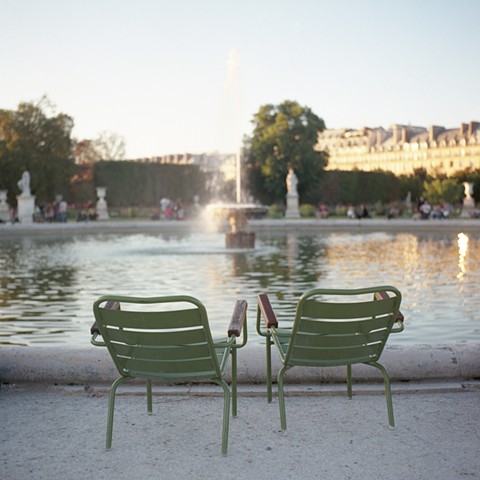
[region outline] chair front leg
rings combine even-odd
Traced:
[[[280,370],[278,374],[278,392],[279,406],[280,414],[281,430],[285,432],[287,428],[286,415],[285,401],[284,394],[284,376],[287,370],[285,364]]]
[[[389,426],[394,429],[395,425],[391,389],[390,378],[388,373],[384,366],[376,362],[369,362],[368,364],[373,366],[377,368],[382,372],[384,381],[384,386],[386,399],[388,416]]]
[[[116,380],[115,380],[110,389],[108,405],[107,425],[106,438],[106,448],[108,451],[111,447],[112,441],[113,426],[114,414],[115,398],[116,390],[122,383],[126,381],[127,377],[120,377]]]
[[[223,417],[222,440],[222,454],[226,456],[228,449],[229,420],[230,410],[230,391],[228,385],[222,380],[219,382],[222,387],[224,391],[224,402]]]

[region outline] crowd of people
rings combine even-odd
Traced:
[[[442,202],[441,204],[437,204],[433,206],[421,195],[417,201],[417,210],[413,218],[425,220],[430,218],[435,219],[443,219],[450,218],[454,209],[452,205],[447,202]]]
[[[57,200],[52,203],[41,204],[35,207],[34,220],[40,223],[67,222],[68,210],[68,205],[65,200],[61,199],[62,200]]]
[[[166,219],[169,220],[183,220],[185,217],[185,210],[181,201],[173,201],[165,197],[160,200],[160,209],[156,209],[156,208],[152,210],[151,219],[154,220]]]

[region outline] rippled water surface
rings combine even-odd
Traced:
[[[0,343],[15,345],[44,345],[65,344],[79,346],[89,344],[89,327],[93,322],[92,303],[100,295],[110,293],[143,296],[174,294],[188,294],[197,297],[206,305],[214,334],[224,333],[229,321],[235,300],[242,297],[248,300],[250,341],[261,341],[255,333],[256,295],[268,292],[280,320],[292,315],[297,298],[306,290],[315,287],[353,288],[390,283],[400,289],[403,295],[402,311],[406,319],[406,329],[402,334],[391,336],[390,344],[438,344],[473,341],[480,342],[480,234],[448,233],[428,234],[392,233],[257,234],[256,249],[247,251],[227,251],[221,234],[178,235],[148,234],[97,234],[73,236],[59,239],[26,237],[0,240]]]

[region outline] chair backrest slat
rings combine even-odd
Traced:
[[[374,330],[391,327],[394,321],[394,317],[390,314],[379,317],[371,318],[365,318],[359,317],[355,320],[343,320],[339,319],[333,320],[312,320],[309,318],[302,317],[298,327],[298,332],[325,334],[347,334],[362,333],[366,334]]]
[[[184,345],[207,342],[205,332],[201,329],[193,329],[173,331],[174,330],[151,330],[145,329],[139,330],[135,330],[124,328],[120,329],[116,328],[106,328],[104,336],[102,331],[102,336],[106,339],[120,343],[124,343],[129,345],[146,346],[179,345]]]
[[[169,311],[139,311],[117,310],[106,309],[102,310],[102,314],[104,325],[108,325],[114,327],[131,327],[133,323],[137,329],[172,329],[177,328],[181,324],[182,328],[195,327],[200,327],[203,325],[199,321],[199,313],[197,308],[190,308],[188,309]]]
[[[361,302],[339,303],[317,301],[312,299],[303,302],[302,307],[302,316],[316,318],[320,318],[343,319],[368,317],[390,313],[394,307],[395,303],[395,298],[391,298],[375,301]]]

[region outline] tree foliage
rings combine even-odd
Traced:
[[[453,204],[460,202],[463,197],[463,193],[464,189],[462,184],[458,183],[458,181],[452,178],[440,179],[437,178],[431,181],[424,182],[423,189],[425,198],[432,204],[439,204],[444,201]]]
[[[61,113],[57,114],[44,96],[38,103],[20,103],[16,111],[6,110],[0,110],[0,188],[8,190],[8,199],[10,204],[14,204],[16,196],[20,193],[17,183],[25,169],[30,172],[32,194],[36,195],[37,203],[52,201],[58,193],[68,198],[70,191],[70,178],[74,171],[74,161],[72,155],[72,145],[71,134],[73,126],[73,121],[71,117]]]
[[[326,155],[322,152],[315,151],[318,132],[325,128],[324,121],[312,112],[310,108],[301,106],[296,102],[288,100],[279,105],[268,104],[261,107],[253,118],[254,129],[252,137],[245,142],[246,159],[248,183],[251,194],[264,203],[269,204],[280,201],[284,201],[287,191],[286,178],[289,168],[293,168],[298,178],[298,193],[302,203],[312,203],[316,201],[319,181],[326,162]]]
[[[205,176],[196,165],[182,165],[151,163],[141,163],[133,161],[99,161],[93,165],[93,185],[107,187],[106,198],[110,206],[158,206],[160,199],[164,197],[187,204],[192,203],[195,195],[199,195],[201,202],[206,199],[205,187],[206,183]]]

